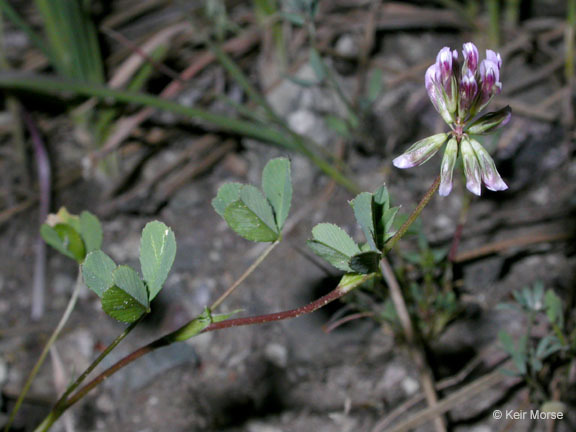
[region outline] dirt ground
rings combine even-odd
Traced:
[[[312,257],[305,244],[315,223],[326,221],[338,224],[357,239],[363,239],[348,202],[354,195],[331,182],[306,157],[160,111],[132,132],[105,171],[81,171],[91,150],[77,133],[63,103],[26,93],[20,97],[42,131],[57,179],[72,178],[64,186],[54,187],[52,211],[64,205],[73,213],[89,210],[103,219],[104,249],[116,262],[138,266],[140,229],[150,220],[159,219],[174,229],[179,246],[174,267],[148,318],[103,363],[109,365],[135,349],[186,322],[222,293],[266,247],[238,238],[216,214],[210,204],[220,185],[229,181],[258,184],[263,166],[274,156],[288,156],[292,161],[295,197],[284,241],[224,305],[222,311],[242,310],[240,317],[283,310],[307,303],[334,288],[340,273]],[[344,432],[393,430],[393,424],[419,416],[427,406],[424,400],[403,409],[389,425],[377,426],[404,403],[422,394],[418,371],[407,350],[386,327],[366,317],[325,332],[325,324],[352,312],[349,305],[341,303],[297,319],[206,334],[146,356],[107,380],[54,426],[53,430],[98,431]],[[513,120],[494,138],[486,141],[510,190],[472,198],[452,274],[464,311],[430,347],[429,358],[437,382],[454,382],[439,393],[444,399],[496,369],[505,356],[497,341],[502,328],[518,336],[527,325],[518,314],[495,306],[511,299],[512,292],[540,280],[573,308],[576,274],[573,231],[576,206],[576,173],[574,115],[575,92],[565,81],[563,56],[566,1],[524,2],[517,27],[502,25],[500,49],[504,61],[501,93],[492,107],[512,106]],[[382,69],[384,86],[356,136],[343,140],[322,121],[326,114],[341,109],[330,88],[299,86],[279,73],[265,36],[235,58],[257,86],[267,89],[267,100],[296,131],[310,137],[329,152],[343,156],[350,176],[365,190],[373,191],[385,181],[395,204],[410,212],[439,173],[439,156],[417,169],[397,170],[390,161],[416,140],[446,129],[425,94],[423,73],[443,45],[459,49],[469,39],[486,48],[488,19],[481,7],[473,28],[452,9],[430,2],[383,2],[376,17],[367,67]],[[45,311],[39,320],[31,320],[31,291],[39,220],[36,202],[19,209],[18,205],[38,195],[32,150],[27,167],[18,166],[9,126],[0,126],[2,176],[0,258],[0,425],[7,417],[25,379],[67,303],[77,271],[74,263],[48,249]],[[531,406],[526,385],[503,374],[497,382],[452,404],[447,415],[451,432],[576,430],[575,392],[566,400],[568,417],[552,426],[547,422],[495,420],[493,410],[528,410]],[[364,67],[359,63],[374,2],[359,0],[321,1],[318,35],[324,55],[346,93],[354,94]],[[81,372],[124,327],[105,315],[95,294],[85,289],[56,346],[67,381]],[[213,62],[185,85],[176,100],[233,115],[230,107],[208,96],[221,92],[245,102],[241,89]],[[447,198],[436,196],[422,214],[423,229],[433,247],[450,247],[460,215],[465,186],[457,173],[455,191]],[[32,432],[56,399],[53,359],[48,359],[35,382],[12,430]],[[114,28],[135,42],[186,17],[179,2],[160,1],[156,7]],[[22,53],[32,53],[31,43],[19,29],[7,23],[4,39],[7,59],[19,68],[27,64]],[[165,62],[176,71],[182,70],[202,54],[206,47],[179,39]],[[310,77],[306,43],[293,34],[289,53],[292,76]],[[229,2],[230,18],[244,26],[254,22],[250,2]],[[127,49],[106,38],[111,63]],[[118,0],[107,13],[114,15],[138,2]],[[152,81],[146,90],[156,94],[170,80],[164,77]],[[17,7],[34,19],[32,3],[18,0]],[[161,179],[155,174],[181,158],[182,163]],[[408,430],[434,431],[433,421],[427,420]],[[414,238],[401,242],[400,249],[414,248]],[[40,63],[35,73],[50,71]]]

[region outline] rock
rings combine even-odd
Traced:
[[[337,40],[335,48],[338,53],[343,56],[350,57],[354,57],[358,56],[359,50],[358,42],[355,38],[348,34],[344,34]]]
[[[102,412],[106,414],[111,413],[115,410],[116,406],[115,402],[114,401],[108,394],[105,393],[101,395],[96,399],[96,408]]]
[[[259,422],[251,422],[247,427],[247,432],[284,432],[282,429]]]
[[[407,396],[411,396],[417,392],[420,387],[420,386],[419,382],[415,379],[411,377],[405,377],[401,382],[401,386]]]
[[[276,366],[280,368],[284,368],[287,366],[288,358],[287,348],[285,346],[278,343],[271,343],[266,346],[264,352],[266,359],[268,360]]]

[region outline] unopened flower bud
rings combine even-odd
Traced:
[[[493,132],[498,127],[506,125],[509,121],[511,117],[511,108],[507,106],[497,111],[488,113],[476,120],[471,126],[467,128],[467,132],[471,134],[485,134]]]
[[[442,196],[448,196],[452,189],[453,182],[452,180],[454,167],[457,159],[458,151],[458,147],[456,138],[451,138],[448,142],[446,147],[442,161],[441,168],[441,182],[439,188],[439,194]]]
[[[449,80],[452,74],[453,53],[449,47],[443,47],[439,52],[437,56],[436,63],[440,75],[437,79],[439,78],[444,87]]]
[[[448,124],[454,121],[448,108],[445,96],[445,92],[442,85],[439,81],[441,75],[439,66],[436,64],[432,64],[427,70],[425,76],[425,84],[429,98],[437,111]]]
[[[487,51],[486,49],[486,59],[495,63],[499,70],[502,66],[502,60],[500,54],[488,49]]]
[[[508,189],[508,187],[499,174],[495,166],[495,164],[492,158],[489,154],[479,142],[471,138],[470,142],[473,149],[476,154],[477,159],[480,166],[482,182],[484,183],[487,188],[493,191],[500,191]]]
[[[448,135],[445,133],[440,133],[421,140],[412,145],[405,153],[393,160],[394,167],[405,169],[421,165],[427,161],[436,154],[442,145],[446,142]]]
[[[477,69],[478,65],[479,55],[477,47],[471,42],[463,44],[464,69],[471,72],[473,76]]]
[[[502,84],[499,80],[499,76],[500,68],[496,62],[491,60],[486,59],[481,62],[480,66],[481,88],[481,97],[480,101],[481,105],[481,109],[489,102],[493,95],[501,93]]]
[[[479,196],[481,195],[481,172],[480,165],[475,152],[468,138],[463,136],[461,143],[461,151],[466,179],[466,186],[469,191]]]
[[[469,69],[464,72],[460,86],[459,116],[462,118],[467,118],[474,115],[470,110],[474,103],[478,90],[478,85],[476,81],[474,73]]]

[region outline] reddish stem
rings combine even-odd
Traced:
[[[323,307],[327,304],[343,296],[346,292],[337,288],[324,296],[302,307],[286,311],[275,313],[256,316],[243,318],[232,319],[212,324],[206,328],[203,332],[208,332],[233,327],[257,324],[262,324],[286,319],[295,318],[305,314],[311,313]]]
[[[346,294],[349,290],[343,289],[339,286],[328,294],[304,306],[291,310],[275,313],[243,318],[231,319],[211,324],[201,332],[204,333],[227,328],[258,324],[263,324],[288,319],[295,318],[305,314],[311,313]],[[104,371],[83,387],[66,402],[60,406],[58,411],[62,413],[80,400],[88,393],[106,379],[121,369],[144,355],[149,353],[161,347],[166,346],[174,342],[171,337],[175,332],[158,339],[128,355],[109,368]]]

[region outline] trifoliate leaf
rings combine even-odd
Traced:
[[[308,241],[308,246],[318,255],[339,269],[348,272],[353,272],[349,265],[350,258],[361,252],[358,246],[348,234],[339,227],[333,224],[327,223],[322,223],[315,226],[312,231],[312,239]]]
[[[225,210],[229,205],[238,200],[240,195],[240,191],[243,185],[239,183],[226,183],[219,188],[217,195],[212,201],[212,205],[215,210],[220,216],[224,217]]]
[[[292,197],[292,188],[290,162],[287,158],[277,158],[268,162],[265,167],[262,174],[262,188],[274,211],[276,226],[279,233],[281,231],[289,213]]]
[[[140,247],[140,261],[142,274],[148,288],[148,300],[153,300],[161,290],[175,259],[176,251],[176,241],[173,231],[163,223],[158,221],[148,222],[142,232]]]
[[[79,223],[80,234],[84,242],[86,253],[92,252],[101,248],[103,235],[100,222],[96,216],[87,211],[83,211],[80,216]]]
[[[82,272],[85,284],[100,297],[102,297],[105,291],[114,285],[114,277],[113,273],[116,268],[116,265],[110,257],[100,250],[89,252],[82,266]]]

